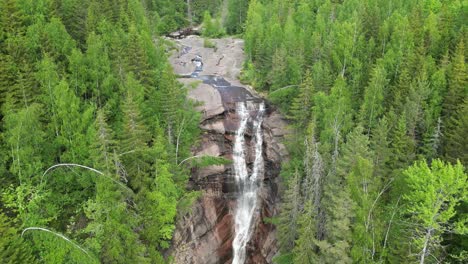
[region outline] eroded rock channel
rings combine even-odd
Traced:
[[[184,84],[197,83],[196,87],[189,91],[189,97],[201,103],[197,109],[203,113],[200,126],[203,131],[201,142],[193,151],[195,155],[207,155],[223,157],[234,161],[229,165],[220,165],[194,170],[191,176],[189,189],[200,190],[202,194],[193,207],[191,212],[178,220],[171,250],[175,263],[194,263],[198,264],[223,263],[272,263],[272,258],[278,251],[275,227],[264,220],[278,214],[278,177],[281,161],[287,158],[287,154],[281,142],[287,132],[285,122],[278,113],[264,100],[248,87],[242,85],[237,79],[244,59],[242,40],[227,38],[214,41],[216,48],[203,48],[203,39],[195,35],[177,41],[178,51],[171,56],[171,62],[176,73]]]

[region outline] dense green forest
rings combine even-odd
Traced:
[[[154,36],[188,24],[183,3],[160,0],[105,0],[5,0],[0,3],[0,177],[1,184],[0,247],[2,263],[117,263],[163,263],[161,251],[168,248],[174,228],[176,212],[189,206],[196,193],[186,193],[185,188],[189,173],[188,165],[178,166],[180,161],[190,156],[190,148],[197,141],[199,117],[186,97],[184,88],[177,83],[166,57],[165,41]],[[20,237],[22,230],[29,227],[42,227],[53,232],[28,228]],[[55,164],[69,164],[48,169]]]
[[[198,194],[185,189],[192,164],[180,166],[180,161],[191,156],[190,148],[197,143],[199,115],[186,97],[186,89],[178,83],[166,57],[170,43],[159,36],[181,28],[202,23],[204,36],[238,35],[245,39],[246,62],[241,77],[281,110],[293,132],[286,142],[292,158],[282,166],[281,215],[270,220],[277,225],[280,252],[274,260],[278,263],[466,263],[468,259],[468,188],[466,168],[468,164],[468,93],[466,59],[468,4],[465,0],[110,0],[1,0],[0,9],[0,259],[5,263],[166,263],[164,252],[170,245],[177,213],[186,211]]]
[[[270,1],[251,0],[244,35],[248,60],[242,77],[258,90],[267,92],[269,100],[278,105],[290,121],[295,133],[288,142],[292,157],[281,172],[288,187],[284,191],[281,216],[276,219],[282,254],[275,260],[280,263],[466,263],[468,259],[468,225],[467,176],[462,166],[468,166],[468,96],[466,56],[468,6],[466,1],[353,0],[337,1],[324,0]]]

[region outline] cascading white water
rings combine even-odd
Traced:
[[[262,147],[263,143],[262,126],[264,110],[264,103],[258,104],[258,111],[257,115],[253,121],[253,125],[255,148],[255,157],[251,175],[249,177],[247,168],[245,150],[245,143],[244,136],[250,116],[248,108],[245,103],[239,103],[236,110],[240,120],[240,124],[236,134],[234,145],[234,152],[233,156],[234,162],[235,177],[240,193],[237,202],[237,207],[235,211],[235,237],[233,243],[233,264],[244,264],[246,259],[246,246],[251,237],[252,225],[253,217],[257,207],[257,191],[259,187],[258,181],[258,177],[263,171],[263,162]]]

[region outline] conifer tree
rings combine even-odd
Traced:
[[[315,220],[316,212],[313,207],[312,201],[305,201],[304,211],[300,216],[298,220],[298,238],[295,243],[297,243],[293,250],[293,257],[295,258],[288,263],[315,263],[321,260],[320,256],[318,256],[317,251],[318,249],[317,244],[320,243],[317,237],[317,229],[316,231],[317,224]]]
[[[135,78],[143,85],[149,90],[153,89],[155,85],[155,76],[154,70],[150,64],[143,42],[144,41],[143,37],[139,31],[134,27],[129,27],[129,37],[126,48],[126,60],[127,70],[133,73]]]
[[[298,128],[303,128],[311,118],[314,92],[315,92],[312,79],[310,72],[307,72],[305,78],[299,88],[299,93],[297,97],[293,101],[291,107],[291,112],[292,118],[297,124]]]
[[[288,189],[285,192],[284,196],[284,200],[279,217],[279,237],[281,252],[286,254],[294,247],[298,229],[298,218],[300,214],[301,210],[301,200],[300,175],[298,169],[295,169],[294,174],[291,176]]]
[[[448,122],[447,126],[453,129],[446,132],[445,137],[445,144],[444,148],[445,152],[445,156],[448,161],[455,163],[458,158],[464,166],[468,164],[468,154],[466,150],[466,146],[468,145],[468,139],[466,133],[468,130],[468,99],[465,100],[460,110],[457,111]]]
[[[135,96],[129,92],[126,97],[123,107],[124,117],[123,130],[121,136],[121,143],[122,159],[130,178],[130,184],[134,190],[139,190],[146,184],[148,184],[149,163],[148,162],[148,142],[150,141],[151,137],[144,124],[141,112],[137,103]]]
[[[6,264],[27,263],[32,263],[30,264],[38,263],[33,254],[31,248],[20,236],[17,230],[12,224],[11,219],[2,213],[0,213],[0,259],[3,261],[1,262]]]
[[[386,93],[385,91],[388,81],[386,77],[386,72],[384,68],[380,65],[376,65],[373,70],[371,79],[367,88],[364,95],[364,101],[361,108],[361,115],[360,115],[362,122],[367,129],[369,135],[370,130],[378,123],[376,122],[383,112],[383,103],[384,97]]]
[[[85,78],[86,82],[82,84],[83,86],[78,90],[80,93],[79,95],[88,97],[92,96],[99,105],[104,105],[108,100],[112,98],[115,88],[113,87],[114,81],[111,71],[111,66],[106,46],[102,37],[93,33],[89,35],[87,42],[87,50],[84,58],[75,52],[70,58],[76,58],[78,65],[74,64],[73,67],[75,78],[75,82],[79,81],[79,78]],[[81,67],[86,64],[86,69],[79,68],[81,63]]]
[[[227,31],[230,34],[238,34],[243,32],[245,19],[246,21],[248,7],[250,0],[228,0],[228,13],[226,19],[224,23]]]
[[[407,133],[406,123],[404,115],[399,118],[391,136],[392,137],[391,144],[391,151],[392,155],[390,161],[390,167],[393,170],[399,170],[404,168],[410,164],[415,157],[415,149],[414,140],[409,137]]]
[[[86,214],[92,221],[86,228],[87,233],[91,235],[87,242],[98,254],[99,258],[102,263],[127,263],[128,261],[142,263],[150,263],[147,259],[143,257],[144,247],[140,242],[137,235],[132,229],[136,227],[138,223],[137,219],[131,212],[132,210],[125,201],[133,193],[120,180],[126,180],[125,171],[120,168],[120,162],[115,151],[113,135],[112,131],[107,124],[104,110],[98,110],[96,120],[93,126],[93,132],[94,142],[92,152],[93,162],[95,167],[101,170],[104,174],[96,178],[95,182],[96,186],[96,198],[87,202],[85,210]]]
[[[353,111],[351,107],[351,96],[350,92],[347,88],[346,82],[343,78],[338,77],[330,91],[330,95],[325,97],[317,95],[315,98],[314,114],[317,118],[319,126],[317,126],[318,131],[320,131],[320,142],[323,144],[328,144],[333,147],[333,152],[337,152],[340,143],[342,139],[342,136],[348,133],[352,126]]]
[[[379,193],[382,186],[381,179],[374,177],[373,168],[373,162],[372,158],[373,154],[369,149],[369,138],[363,134],[364,132],[362,126],[357,126],[346,138],[346,143],[343,147],[341,158],[339,161],[338,170],[339,174],[345,176],[348,187],[350,191],[350,196],[354,203],[353,210],[354,219],[352,223],[352,238],[353,244],[351,254],[354,262],[372,262],[376,253],[376,248],[379,243],[380,233],[379,229],[380,225],[377,211],[379,204]]]
[[[391,155],[390,150],[390,145],[389,132],[390,128],[386,117],[384,115],[379,121],[376,127],[373,132],[370,142],[370,146],[374,154],[373,160],[374,168],[374,172],[375,176],[381,179],[384,179],[389,176],[388,165],[389,160]]]
[[[337,174],[333,173],[327,175],[328,178],[324,188],[324,200],[323,205],[326,210],[326,217],[327,221],[326,226],[325,239],[317,242],[318,250],[318,262],[323,263],[352,263],[351,252],[352,243],[351,220],[353,216],[353,201],[351,200],[349,188],[343,182]]]
[[[448,89],[445,98],[443,106],[444,110],[443,113],[447,120],[459,109],[462,104],[464,99],[468,96],[467,79],[467,71],[465,63],[465,45],[462,39],[457,45],[454,53],[451,60],[451,67],[450,71],[448,75]]]
[[[221,22],[217,19],[213,19],[209,11],[205,11],[203,15],[203,28],[202,35],[205,37],[216,38],[221,36],[224,35],[224,30],[222,27]]]

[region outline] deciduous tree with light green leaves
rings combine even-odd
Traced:
[[[468,222],[468,215],[457,215],[456,207],[462,202],[466,202],[468,186],[468,177],[464,170],[463,166],[458,162],[454,165],[435,159],[430,165],[423,161],[418,161],[403,172],[403,176],[406,184],[407,192],[403,194],[403,199],[405,203],[403,210],[403,224],[407,227],[407,231],[411,234],[408,246],[408,251],[407,260],[413,260],[422,264],[432,262],[433,258],[437,259],[441,253],[442,245],[442,235],[449,233],[466,234],[468,230],[467,226]]]

